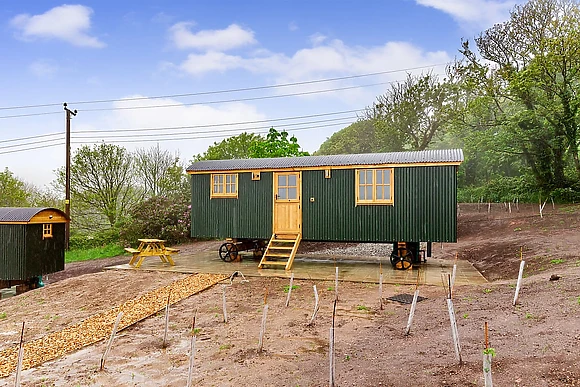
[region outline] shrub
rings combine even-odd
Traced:
[[[69,246],[71,250],[84,250],[92,248],[101,247],[106,246],[112,244],[119,244],[120,234],[118,228],[111,228],[113,229],[100,230],[93,234],[89,235],[82,233],[72,233],[69,242]]]
[[[130,217],[124,220],[121,226],[120,237],[122,242],[126,245],[135,244],[138,238],[157,238],[166,240],[169,243],[180,243],[189,240],[191,219],[190,218],[191,206],[184,199],[155,196],[145,201],[131,213]]]

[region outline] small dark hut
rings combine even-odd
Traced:
[[[64,212],[53,208],[22,208],[0,207],[0,288],[21,284],[34,285],[42,275],[53,273],[64,269],[65,238],[65,226],[68,220]]]

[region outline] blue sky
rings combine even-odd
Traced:
[[[41,186],[55,179],[53,171],[64,164],[64,113],[59,105],[18,109],[6,109],[13,107],[69,102],[70,108],[80,110],[72,123],[73,150],[81,144],[115,143],[131,150],[159,146],[177,154],[185,161],[206,150],[213,142],[244,131],[264,132],[269,125],[284,129],[295,135],[305,150],[314,152],[327,137],[356,120],[356,110],[369,105],[389,87],[388,83],[404,79],[407,72],[432,71],[441,75],[445,66],[457,53],[462,38],[471,38],[482,30],[506,19],[517,0],[450,0],[220,1],[87,1],[67,4],[55,1],[25,1],[0,3],[0,135],[0,169],[8,168],[23,180]],[[277,86],[258,90],[179,97],[151,98],[155,97],[256,87]],[[370,74],[384,74],[303,85],[281,86],[301,82]],[[116,99],[112,102],[83,104],[77,102]],[[288,118],[321,114],[325,116],[284,120]],[[34,114],[26,117],[7,116]]]

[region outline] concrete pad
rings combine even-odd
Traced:
[[[437,285],[442,286],[442,274],[452,272],[453,261],[430,258],[418,267],[408,270],[396,270],[392,268],[388,258],[370,257],[330,256],[312,255],[299,255],[295,258],[292,270],[296,279],[327,280],[335,280],[335,266],[339,266],[339,280],[344,281],[378,283],[381,264],[383,273],[383,284],[415,284],[419,275],[419,284]],[[290,278],[291,272],[285,272],[284,267],[276,267],[261,269],[257,267],[259,262],[250,255],[243,255],[242,261],[229,263],[221,261],[217,252],[202,252],[194,254],[174,254],[175,267],[163,262],[157,257],[147,257],[139,269],[126,264],[108,267],[107,269],[143,270],[156,271],[164,271],[184,273],[205,273],[230,275],[236,271],[240,271],[247,277],[275,277]],[[480,284],[487,283],[486,279],[468,261],[458,260],[455,285]]]

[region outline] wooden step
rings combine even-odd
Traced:
[[[291,246],[270,246],[270,249],[283,250],[291,250],[295,247]]]
[[[282,257],[289,258],[291,253],[276,253],[268,252],[268,253],[264,255],[267,257]]]
[[[265,261],[260,264],[271,265],[275,265],[286,266],[287,264],[287,262],[283,261]]]
[[[294,243],[297,241],[293,239],[273,239],[272,242],[289,243]]]

